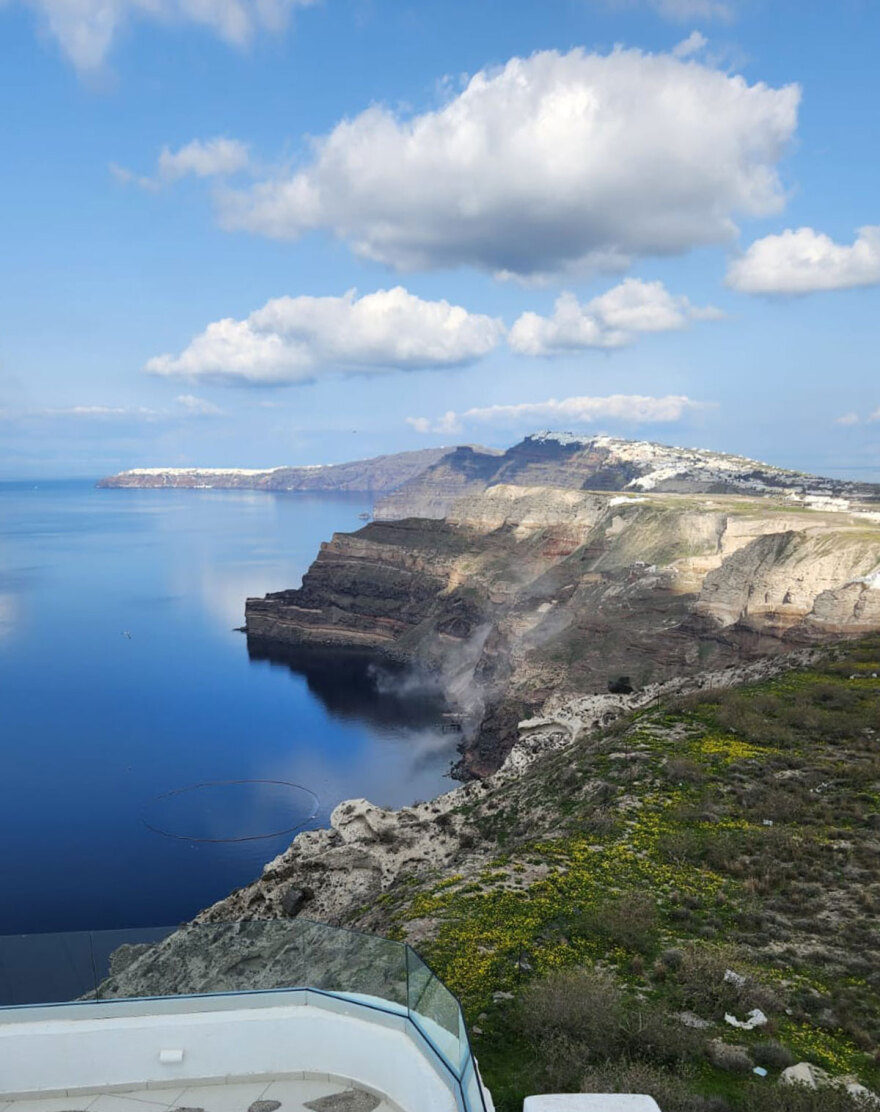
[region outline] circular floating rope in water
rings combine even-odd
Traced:
[[[247,842],[274,838],[293,833],[303,827],[317,815],[319,797],[310,789],[292,782],[266,779],[243,779],[198,783],[163,793],[153,799],[142,821],[148,829],[163,836],[190,842],[211,843]],[[307,812],[295,822],[266,831],[226,834],[207,830],[207,827],[220,827],[231,819],[242,819],[242,810],[246,819],[249,810],[257,820],[268,819],[283,814],[288,818]],[[216,789],[252,788],[258,786],[286,789],[276,800],[259,799],[259,790],[253,792],[215,791],[208,795],[192,795]],[[177,817],[177,803],[190,804],[183,813],[184,823],[170,821]],[[222,800],[223,811],[216,810]],[[244,798],[236,800],[237,793]]]

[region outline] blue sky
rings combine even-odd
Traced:
[[[876,63],[880,8],[869,0],[571,0],[421,0],[416,4],[378,0],[159,0],[148,7],[133,0],[4,0],[0,5],[2,128],[0,315],[0,477],[93,476],[133,466],[267,466],[334,461],[451,441],[505,445],[540,427],[607,433],[736,451],[788,466],[880,479],[880,376],[876,349],[880,302],[880,83]]]

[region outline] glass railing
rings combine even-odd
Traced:
[[[182,927],[0,937],[0,1023],[44,1015],[43,1008],[75,1003],[92,1015],[94,1007],[124,1002],[189,1000],[189,1007],[210,1005],[210,997],[260,993],[260,1004],[272,1004],[271,995],[303,990],[406,1018],[449,1076],[462,1112],[486,1112],[487,1106],[474,1061],[459,1001],[408,944],[301,919],[192,924]]]

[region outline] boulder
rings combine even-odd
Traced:
[[[310,888],[291,885],[282,892],[279,901],[279,905],[285,915],[292,918],[299,914],[306,903],[313,898],[314,894]]]
[[[780,1079],[785,1084],[801,1084],[813,1089],[829,1083],[830,1078],[826,1071],[809,1062],[800,1062],[782,1071]]]

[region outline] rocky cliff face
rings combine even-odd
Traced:
[[[455,501],[445,520],[378,521],[354,534],[339,534],[324,546],[300,588],[247,601],[246,618],[249,641],[264,648],[271,643],[363,648],[420,665],[438,676],[465,723],[464,770],[483,775],[497,768],[516,737],[516,725],[555,692],[587,694],[606,691],[609,682],[626,675],[633,688],[788,650],[793,646],[880,629],[880,516],[862,507],[815,509],[790,497],[679,494],[654,490],[620,494],[573,489],[497,485]]]
[[[100,480],[97,486],[109,488],[183,488],[252,489],[272,491],[351,492],[369,492],[385,494],[414,479],[427,468],[439,462],[454,449],[439,448],[392,454],[342,464],[299,467],[280,467],[267,470],[178,468],[144,468],[127,471]]]
[[[484,449],[458,448],[380,502],[376,508],[376,518],[445,517],[458,497],[481,492],[494,483],[612,491],[650,491],[677,493],[750,494],[786,493],[806,501],[820,502],[830,498],[880,499],[880,491],[874,486],[801,474],[730,454],[605,437],[579,438],[568,434],[546,432],[529,436],[503,453],[491,454]]]

